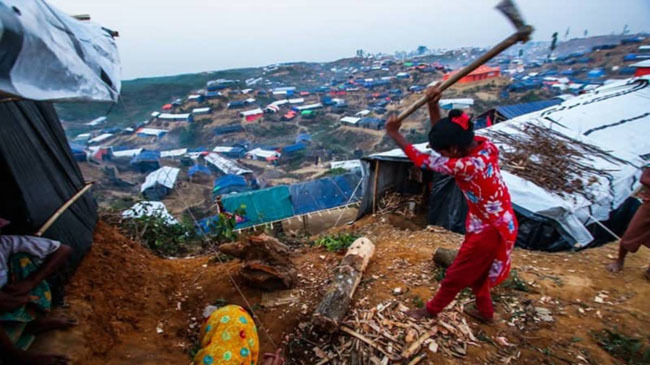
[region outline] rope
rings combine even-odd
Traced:
[[[266,338],[273,347],[273,348],[277,348],[276,344],[273,340],[260,318],[255,312],[250,302],[241,289],[237,284],[232,276],[229,271],[226,271],[229,280],[238,293],[241,297],[254,318],[260,325]],[[191,218],[201,231],[202,237],[206,243],[211,243],[206,233],[203,228],[198,222],[196,218],[187,204],[186,196],[181,192],[181,189],[177,189],[179,195],[183,195],[181,200]],[[216,255],[217,260],[222,264],[225,264],[225,261],[218,255]]]

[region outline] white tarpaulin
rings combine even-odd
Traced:
[[[133,205],[130,209],[126,210],[122,213],[122,218],[139,218],[145,216],[158,216],[164,219],[165,222],[169,225],[178,224],[179,222],[167,211],[166,207],[162,202],[154,201],[142,201],[144,202],[139,202]]]
[[[169,189],[173,189],[177,178],[180,171],[180,169],[174,167],[164,166],[147,175],[145,181],[141,187],[141,192],[143,192],[147,189],[155,186],[156,185],[161,185]]]
[[[650,75],[611,83],[596,89],[592,92],[581,95],[544,110],[518,117],[523,118],[537,117],[546,119],[585,135],[592,139],[601,143],[610,149],[619,150],[625,150],[640,156],[650,155]]]
[[[252,172],[251,170],[243,168],[235,162],[222,156],[217,153],[210,153],[204,157],[206,162],[210,163],[214,166],[220,171],[225,174],[244,175]]]
[[[117,102],[121,87],[120,64],[116,43],[109,31],[94,23],[75,19],[60,11],[43,0],[5,0],[0,3],[0,41],[2,45],[3,61],[0,67],[0,91],[28,99],[54,101],[108,101]]]

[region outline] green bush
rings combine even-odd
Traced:
[[[650,347],[644,345],[640,339],[629,337],[614,330],[604,329],[603,330],[591,333],[592,335],[600,346],[614,357],[624,360],[628,364],[634,365],[639,364],[650,364]]]
[[[169,224],[166,219],[161,215],[152,215],[134,218],[123,221],[122,226],[131,236],[145,244],[149,248],[155,252],[164,256],[176,256],[188,253],[188,244],[198,238],[193,226],[185,223]]]
[[[317,239],[314,243],[316,247],[325,247],[328,251],[332,252],[336,252],[347,249],[359,236],[355,234],[343,233],[332,235],[327,235]]]

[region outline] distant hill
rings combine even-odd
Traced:
[[[55,106],[61,120],[68,122],[79,123],[87,122],[95,118],[106,115],[108,119],[108,125],[115,126],[124,126],[131,125],[149,118],[151,111],[160,110],[161,106],[177,98],[184,98],[193,90],[204,88],[207,81],[220,78],[245,80],[254,71],[259,69],[247,68],[240,69],[160,77],[145,78],[123,81],[120,99],[117,104],[105,103],[59,103]]]

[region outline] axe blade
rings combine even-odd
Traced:
[[[502,0],[496,7],[499,11],[503,13],[515,27],[518,31],[525,27],[525,23],[523,19],[519,10],[512,0]]]

